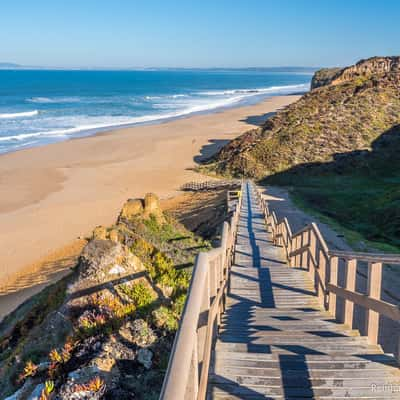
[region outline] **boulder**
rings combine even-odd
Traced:
[[[137,358],[138,362],[142,364],[146,369],[150,369],[152,365],[152,359],[153,355],[152,351],[146,348],[142,348],[138,350]]]
[[[150,326],[142,319],[137,319],[132,322],[128,322],[120,328],[119,333],[125,340],[129,342],[137,345],[141,347],[145,347],[151,345],[156,341],[157,337],[154,333]]]
[[[111,229],[109,233],[109,239],[114,242],[120,242],[121,240],[119,232],[117,229]]]
[[[97,281],[102,280],[108,275],[108,270],[112,268],[116,264],[122,261],[124,254],[123,248],[119,243],[115,243],[109,240],[93,239],[86,245],[81,254],[79,264],[79,272],[80,278],[89,278]]]
[[[92,239],[106,240],[107,238],[107,229],[103,226],[97,226],[93,231],[92,237],[94,238]]]
[[[129,199],[124,205],[122,209],[120,214],[120,218],[130,219],[143,213],[144,209],[142,200],[140,199]]]
[[[165,219],[164,215],[159,203],[159,199],[158,196],[153,193],[148,193],[145,195],[144,202],[144,217],[147,218],[153,215],[156,219],[159,224],[162,224],[166,222]]]

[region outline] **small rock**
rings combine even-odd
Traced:
[[[125,267],[124,269],[121,265],[115,264],[117,265],[113,265],[115,266],[111,268],[108,272],[110,274],[122,274],[126,272]]]
[[[110,372],[115,365],[116,363],[116,359],[111,357],[98,357],[94,359],[93,358],[92,363],[95,364],[98,369],[105,372]]]
[[[102,348],[103,352],[100,357],[109,358],[113,358],[117,360],[134,360],[136,356],[135,351],[126,345],[116,341],[110,340],[103,344]]]
[[[114,242],[118,242],[120,241],[120,237],[119,232],[117,229],[112,229],[109,233],[109,239]]]
[[[132,322],[129,322],[122,326],[119,331],[120,334],[124,339],[141,347],[145,347],[150,345],[155,342],[157,338],[152,329],[148,326],[147,322],[142,319],[137,319]]]
[[[150,369],[152,365],[152,361],[153,353],[148,349],[146,348],[142,348],[138,350],[137,357],[138,362],[142,364],[146,369]]]
[[[93,231],[93,236],[92,234],[93,239],[106,240],[107,238],[107,230],[105,227],[101,226],[97,226]]]
[[[89,380],[93,377],[99,374],[99,370],[96,366],[92,365],[94,366],[84,367],[71,372],[67,375],[69,380],[74,382],[75,383],[83,383]]]
[[[144,208],[143,207],[143,203],[141,199],[129,199],[124,205],[122,209],[120,214],[120,218],[124,218],[129,219],[143,213]]]
[[[152,215],[154,216],[159,224],[164,224],[166,221],[163,213],[159,203],[159,198],[153,193],[148,193],[145,195],[144,202],[144,217],[148,217]]]

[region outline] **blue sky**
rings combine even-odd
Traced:
[[[193,0],[179,1],[157,0],[7,0],[0,3],[0,62],[14,62],[22,64],[48,66],[151,67],[237,67],[260,66],[321,66],[346,65],[373,55],[400,55],[400,1],[382,0],[335,0],[288,0],[284,1],[260,0]]]

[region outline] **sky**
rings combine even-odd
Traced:
[[[0,7],[0,62],[12,62],[25,65],[68,67],[104,67],[119,68],[142,67],[215,67],[321,66],[343,66],[374,55],[400,55],[400,0],[238,0],[57,0],[2,0]]]

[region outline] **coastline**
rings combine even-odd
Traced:
[[[4,154],[0,158],[0,264],[0,319],[13,308],[35,292],[36,284],[25,277],[32,273],[32,265],[41,259],[45,260],[55,251],[70,245],[80,237],[87,237],[96,225],[110,225],[115,219],[123,203],[130,197],[140,197],[147,192],[155,192],[163,199],[177,194],[180,185],[188,181],[204,179],[201,175],[192,170],[197,160],[210,155],[229,140],[261,123],[272,113],[298,99],[299,95],[272,96],[257,104],[225,109],[208,114],[194,115],[156,124],[117,129],[66,141]],[[36,290],[55,279],[51,273],[43,276]],[[10,303],[5,287],[17,287],[13,291],[14,300]],[[36,267],[33,274],[40,277],[41,267]],[[68,262],[63,269],[68,271]],[[26,297],[21,291],[30,293]],[[63,273],[62,267],[57,273]]]

